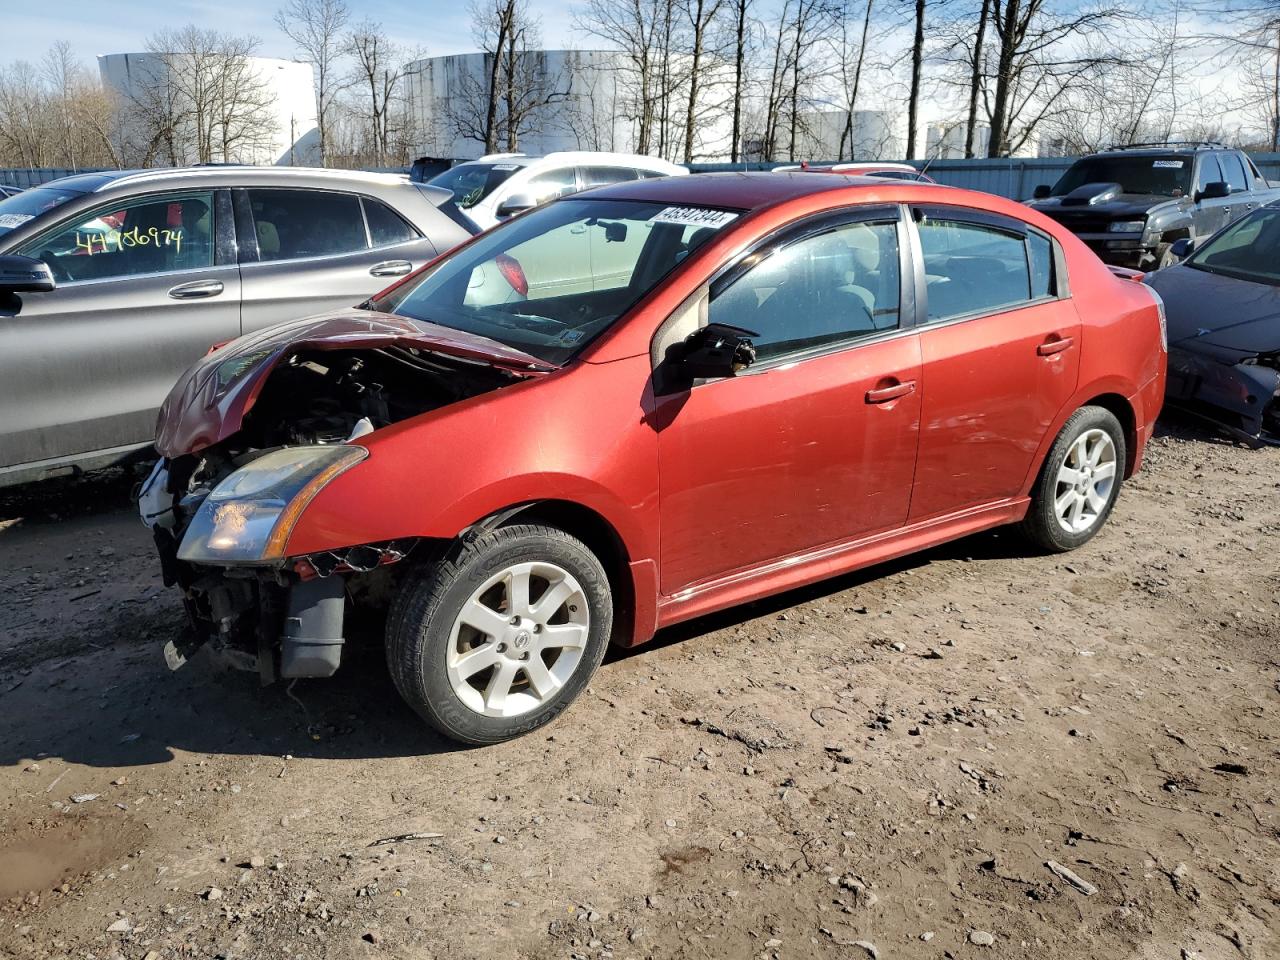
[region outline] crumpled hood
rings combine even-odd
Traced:
[[[171,458],[198,451],[219,442],[239,430],[244,417],[252,407],[269,373],[280,361],[300,350],[372,348],[402,346],[490,364],[527,375],[554,369],[533,356],[481,336],[391,314],[351,309],[278,324],[239,338],[204,356],[181,376],[162,405],[157,423],[155,448],[163,457]]]
[[[1170,345],[1186,349],[1209,353],[1227,362],[1235,363],[1258,354],[1280,352],[1280,286],[1236,279],[1185,265],[1176,265],[1150,275],[1146,280],[1165,301]]]

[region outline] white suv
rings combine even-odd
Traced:
[[[487,229],[517,213],[551,200],[594,187],[631,180],[689,174],[686,168],[661,159],[631,154],[583,151],[552,153],[542,157],[533,157],[522,154],[495,154],[459,164],[431,179],[428,184],[452,190],[457,206],[481,229]]]

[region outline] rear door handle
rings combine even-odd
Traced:
[[[916,388],[916,380],[896,383],[888,386],[867,391],[865,398],[867,404],[880,404],[889,402],[908,395],[914,392]]]
[[[216,296],[222,293],[224,289],[223,282],[216,280],[200,280],[179,285],[172,288],[168,291],[168,297],[179,300],[189,300],[206,298]]]
[[[385,277],[402,276],[408,274],[413,268],[412,264],[405,260],[389,260],[374,265],[369,271],[370,275],[376,277]]]
[[[1073,345],[1074,341],[1073,337],[1065,337],[1054,340],[1046,341],[1037,347],[1037,354],[1044,357],[1052,356],[1062,352],[1069,348]]]

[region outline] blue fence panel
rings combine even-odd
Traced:
[[[1054,184],[1076,158],[1018,158],[992,159],[984,158],[924,161],[908,161],[942,184],[991,193],[1016,200],[1028,200],[1038,184]],[[65,168],[0,168],[0,182],[25,187],[35,186],[59,178],[82,173],[98,172],[105,168],[83,168],[76,170]],[[765,171],[790,164],[778,162],[709,163],[689,163],[690,172],[699,173],[743,171]],[[1251,157],[1265,178],[1280,184],[1280,153],[1252,153]],[[384,171],[403,173],[403,168],[378,168]],[[811,165],[823,166],[837,161],[815,161]]]
[[[79,174],[99,172],[108,168],[0,168],[0,183],[26,188],[36,186],[52,180]]]
[[[1042,184],[1053,185],[1078,157],[1058,158],[1010,158],[992,159],[984,158],[924,161],[905,161],[926,172],[940,183],[961,188],[985,192],[1020,201],[1030,199],[1036,186]],[[694,173],[751,170],[769,170],[788,163],[695,163],[688,166]],[[1260,171],[1268,180],[1280,182],[1280,153],[1255,153],[1250,155]],[[813,161],[812,166],[825,166],[835,161]]]

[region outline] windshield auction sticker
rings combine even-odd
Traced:
[[[33,219],[33,215],[19,214],[5,214],[0,216],[0,227],[6,227],[13,228],[21,225]]]
[[[715,229],[722,228],[737,218],[737,213],[690,207],[668,207],[653,217],[650,222],[688,226],[709,227]]]
[[[1167,160],[1160,159],[1153,161],[1152,168],[1160,168],[1181,169],[1184,165],[1184,161],[1180,160]]]

